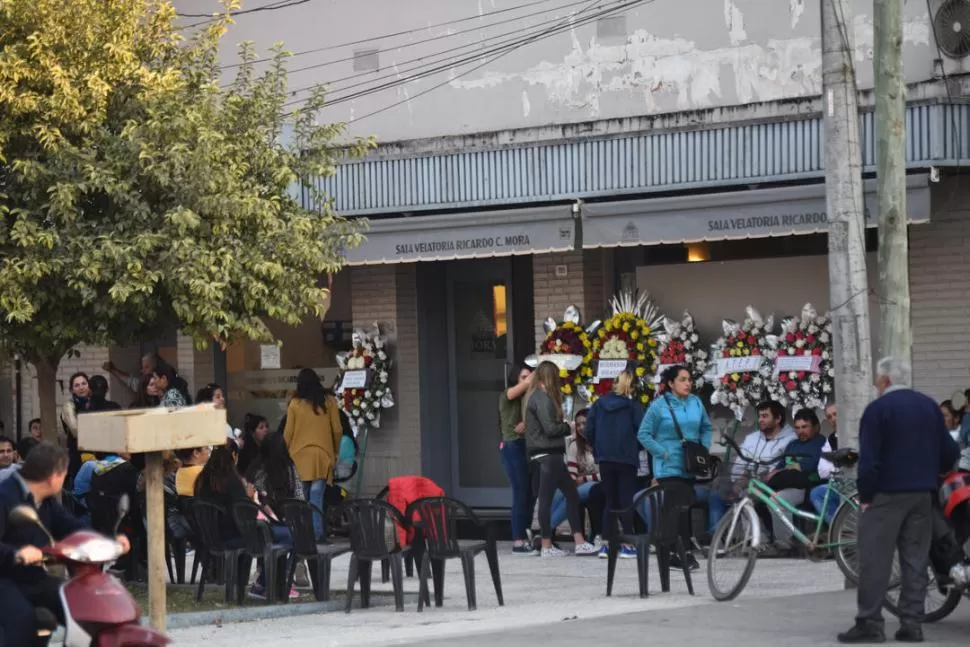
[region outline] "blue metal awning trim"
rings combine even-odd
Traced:
[[[353,161],[340,166],[335,176],[318,180],[318,187],[333,199],[336,212],[349,216],[459,208],[473,208],[718,187],[750,183],[801,181],[823,176],[823,126],[821,116],[813,118],[722,126],[695,130],[651,131],[610,138],[541,143],[500,149]],[[970,104],[909,104],[906,113],[906,164],[912,169],[970,163]],[[863,167],[867,172],[875,169],[874,113],[860,113]]]

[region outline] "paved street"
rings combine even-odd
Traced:
[[[552,560],[505,555],[501,561],[506,606],[498,608],[484,559],[477,561],[478,611],[467,612],[460,566],[456,563],[448,564],[444,607],[417,614],[413,595],[402,614],[386,606],[344,613],[323,613],[247,623],[176,630],[171,633],[177,644],[234,647],[260,639],[284,642],[289,647],[317,647],[350,645],[453,644],[460,637],[463,646],[530,643],[597,644],[674,644],[711,640],[710,644],[802,644],[831,643],[836,632],[848,626],[852,617],[852,594],[842,591],[843,580],[834,562],[814,563],[798,560],[760,560],[749,585],[737,602],[717,604],[708,593],[705,570],[695,574],[696,597],[688,596],[682,576],[673,575],[671,593],[660,593],[654,560],[651,562],[651,597],[642,601],[636,594],[635,564],[628,562],[619,563],[614,598],[605,598],[605,562],[594,558],[568,558]],[[970,631],[970,603],[942,624],[929,630],[928,636],[938,644],[955,644],[957,637]],[[334,563],[333,588],[339,591],[346,583],[346,557]],[[417,592],[417,580],[407,579],[407,591]],[[375,582],[375,590],[390,591],[390,585]]]

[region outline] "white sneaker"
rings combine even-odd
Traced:
[[[574,550],[574,554],[578,556],[590,556],[599,554],[599,549],[595,546],[588,542],[584,542],[584,543],[576,545]]]
[[[558,548],[554,546],[547,548],[542,548],[541,553],[541,558],[556,558],[565,556],[565,552]]]
[[[601,546],[605,545],[603,539],[600,535],[596,535],[593,541],[593,545],[598,548],[603,547]]]

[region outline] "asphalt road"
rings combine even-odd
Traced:
[[[848,628],[853,623],[854,595],[851,591],[745,602],[743,598],[734,602],[679,609],[653,611],[581,620],[566,618],[560,623],[491,633],[466,635],[456,642],[455,638],[408,643],[425,647],[436,646],[486,647],[524,645],[588,646],[593,645],[647,645],[654,647],[693,645],[744,645],[748,647],[793,647],[836,644],[835,634]],[[937,624],[923,627],[927,643],[944,646],[967,646],[970,633],[970,601],[964,600],[952,616]],[[898,623],[888,615],[886,626],[888,642],[892,643]]]

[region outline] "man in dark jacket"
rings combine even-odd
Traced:
[[[3,611],[0,615],[0,643],[12,646],[30,645],[37,632],[34,607],[45,607],[55,615],[60,623],[64,623],[64,615],[59,596],[61,581],[49,575],[41,566],[43,555],[41,548],[48,545],[49,541],[43,530],[32,524],[15,524],[10,521],[10,513],[16,507],[22,505],[34,507],[42,524],[48,529],[56,541],[84,528],[82,524],[65,510],[57,500],[67,474],[69,459],[66,450],[49,443],[41,443],[31,451],[20,471],[0,484],[0,598],[3,602]],[[118,540],[127,551],[128,540],[119,536]]]
[[[923,642],[921,622],[927,585],[927,568],[932,532],[932,500],[938,486],[939,475],[952,467],[959,455],[958,447],[948,433],[940,409],[934,400],[911,389],[911,369],[905,361],[891,356],[878,361],[876,384],[880,396],[865,409],[860,425],[860,459],[858,471],[858,489],[862,510],[859,534],[860,576],[856,625],[838,637],[842,643],[879,643],[885,641],[881,610],[890,580],[894,553],[898,550],[902,577],[898,606],[901,625],[895,640],[903,642]]]

